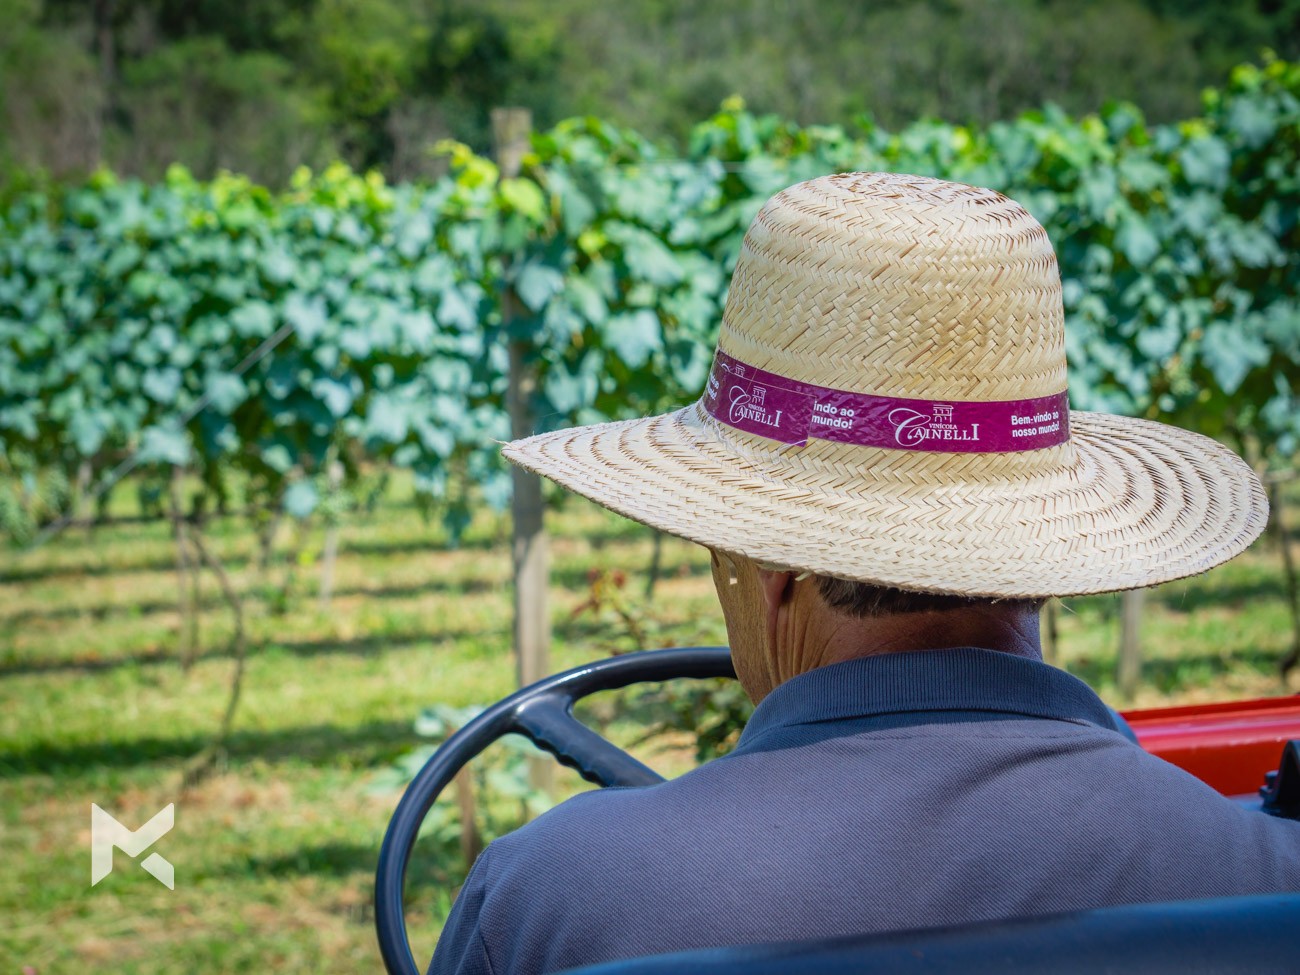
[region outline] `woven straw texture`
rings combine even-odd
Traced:
[[[711,417],[699,403],[667,415],[543,434],[506,445],[507,458],[631,518],[715,549],[794,569],[922,591],[997,597],[1048,597],[1135,588],[1201,572],[1240,553],[1262,531],[1268,511],[1262,487],[1244,462],[1213,440],[1163,424],[1072,411],[1070,442],[1046,449],[997,453],[949,453],[868,447],[811,439],[803,446],[786,445],[735,429]],[[932,400],[991,401],[1037,398],[1061,392],[1066,386],[1063,316],[1057,263],[1045,232],[1023,208],[993,191],[918,177],[886,174],[842,174],[798,184],[771,198],[747,233],[727,301],[718,347],[747,364],[804,382],[859,393]]]

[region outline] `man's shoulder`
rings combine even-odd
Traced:
[[[681,779],[652,786],[604,789],[577,795],[490,845],[475,868],[480,930],[495,971],[556,970],[587,962],[707,943],[695,929],[716,894],[711,881],[703,884],[694,851],[722,844],[726,828],[699,802],[691,813],[684,812]]]
[[[500,859],[509,856],[514,862],[541,857],[554,864],[556,850],[566,848],[582,853],[609,852],[623,859],[634,857],[641,846],[662,853],[665,846],[682,837],[684,823],[690,823],[693,830],[709,821],[710,798],[720,804],[729,802],[725,760],[716,760],[672,780],[650,786],[596,789],[573,796],[519,829],[494,842],[493,848]],[[568,859],[577,867],[594,862],[588,855]]]

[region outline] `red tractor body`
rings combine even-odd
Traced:
[[[1276,771],[1283,746],[1289,740],[1300,738],[1300,694],[1288,697],[1259,699],[1245,701],[1135,710],[1122,713],[1143,748],[1203,780],[1222,794],[1230,796],[1257,795],[1268,772]]]

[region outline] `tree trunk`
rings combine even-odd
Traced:
[[[92,9],[95,48],[99,63],[102,92],[101,110],[98,120],[98,130],[93,134],[94,150],[94,165],[103,164],[104,135],[111,125],[116,108],[116,80],[117,74],[114,23],[117,0],[93,0]]]
[[[1120,693],[1127,699],[1131,699],[1136,692],[1140,679],[1141,662],[1140,657],[1140,624],[1145,591],[1140,589],[1124,591],[1121,595],[1121,611],[1122,625],[1117,680]]]
[[[468,768],[462,768],[454,777],[453,784],[461,821],[460,846],[467,872],[472,866],[483,849],[483,840],[478,828],[476,818],[476,806],[473,778]]]
[[[176,550],[176,561],[180,618],[179,646],[182,671],[188,672],[196,660],[199,650],[198,616],[199,606],[198,567],[191,562],[189,532],[184,516],[181,488],[184,475],[183,469],[178,466],[172,469],[168,494],[168,507]]]
[[[332,509],[327,524],[326,535],[321,562],[320,586],[318,595],[319,609],[323,612],[327,611],[331,602],[335,576],[335,568],[339,544],[339,516],[336,510]],[[327,477],[329,490],[332,496],[339,491],[343,480],[343,466],[336,458],[327,464]]]
[[[549,570],[548,541],[544,526],[541,477],[516,465],[512,469],[512,556],[514,580],[514,643],[519,685],[525,686],[543,678],[549,671],[550,624],[546,598]],[[539,379],[528,341],[509,337],[509,382],[507,400],[512,437],[518,439],[537,432],[533,405]],[[526,109],[494,108],[491,114],[495,152],[502,178],[518,177],[522,156],[528,150],[532,116]],[[549,793],[553,786],[553,766],[548,758],[540,756],[530,762],[530,780],[535,788]],[[507,287],[501,296],[501,309],[504,331],[509,336],[511,322],[521,316],[519,304],[512,288]]]
[[[183,776],[183,786],[188,787],[195,784],[211,772],[225,749],[241,697],[247,654],[247,641],[242,602],[220,560],[209,550],[197,530],[190,533],[190,539],[200,560],[215,576],[221,591],[232,612],[234,627],[230,647],[234,662],[228,701],[216,734],[212,742],[188,763]]]
[[[290,519],[289,538],[288,545],[284,555],[284,564],[280,584],[274,591],[270,608],[274,615],[284,615],[289,612],[296,588],[298,573],[301,566],[301,557],[311,525],[310,517],[306,520]]]
[[[657,529],[652,529],[652,551],[651,560],[648,572],[645,590],[645,596],[647,600],[652,599],[661,573],[662,567],[663,532]]]
[[[90,460],[82,459],[78,465],[73,498],[71,509],[75,517],[83,521],[88,539],[93,538],[95,522],[93,498],[91,494],[91,487],[93,476],[93,468]]]
[[[1280,664],[1280,673],[1284,679],[1300,660],[1300,584],[1297,579],[1297,567],[1290,543],[1280,479],[1271,479],[1268,488],[1270,507],[1270,526],[1279,547],[1282,559],[1287,596],[1292,623],[1292,647]]]
[[[282,517],[280,511],[269,511],[265,513],[265,520],[257,526],[258,548],[258,556],[257,567],[259,576],[264,584],[267,580],[267,576],[270,567],[275,538]]]

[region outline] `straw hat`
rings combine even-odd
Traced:
[[[1138,588],[1204,571],[1242,552],[1264,528],[1268,507],[1259,480],[1237,455],[1204,436],[1145,420],[1067,410],[1063,312],[1058,266],[1046,232],[1022,207],[994,191],[914,176],[852,172],[792,185],[767,202],[746,235],[727,299],[714,366],[702,399],[667,415],[558,431],[509,443],[504,456],[626,516],[717,550],[784,567],[911,590],[989,597],[1046,597]]]

